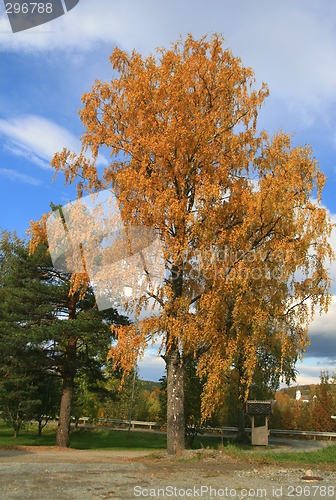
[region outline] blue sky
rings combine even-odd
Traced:
[[[61,176],[52,184],[53,172],[49,164],[53,154],[65,147],[78,151],[80,144],[79,137],[83,130],[77,111],[81,108],[81,94],[89,91],[95,79],[109,81],[113,75],[108,58],[116,44],[127,52],[135,49],[146,56],[157,47],[165,46],[190,32],[196,37],[218,32],[223,34],[234,55],[241,57],[245,66],[252,66],[259,84],[264,80],[269,85],[270,93],[259,115],[259,127],[272,133],[281,128],[286,132],[295,132],[293,143],[311,143],[314,154],[327,177],[322,201],[336,223],[336,161],[336,5],[333,0],[304,0],[273,2],[266,0],[172,0],[168,2],[157,0],[124,0],[120,2],[112,0],[81,0],[73,10],[49,23],[23,32],[12,34],[2,1],[0,5],[0,228],[11,230],[16,229],[22,236],[32,220],[36,220],[49,210],[50,202],[62,205],[76,198],[75,188],[65,186]],[[308,349],[303,364],[298,364],[298,383],[318,382],[320,370],[336,371],[336,298],[327,315],[316,316],[310,328],[311,345]],[[140,364],[140,376],[157,381],[164,371],[164,362],[149,352]],[[100,166],[107,165],[107,155],[100,158]],[[334,232],[330,241],[336,251],[336,237]],[[336,292],[334,281],[331,292]],[[331,272],[336,275],[334,264]]]

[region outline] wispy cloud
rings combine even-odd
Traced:
[[[314,384],[319,383],[319,378],[322,371],[328,371],[330,376],[336,372],[336,367],[335,363],[330,360],[324,359],[321,363],[314,358],[308,357],[304,358],[304,363],[299,362],[296,367],[300,373],[297,377],[297,384]],[[295,383],[291,385],[296,385]]]
[[[50,164],[46,161],[43,160],[36,155],[28,148],[21,144],[20,147],[16,146],[12,143],[4,143],[3,149],[8,153],[15,156],[23,158],[27,161],[45,169],[51,169]]]
[[[80,149],[80,144],[78,139],[65,129],[47,119],[34,115],[23,116],[12,119],[0,119],[0,135],[4,140],[4,148],[14,155],[22,157],[42,168],[50,168],[49,164],[55,152],[61,151],[65,147],[75,151]]]
[[[26,160],[42,168],[51,169],[50,162],[54,154],[61,151],[64,147],[78,153],[81,147],[80,139],[78,139],[67,130],[51,121],[35,115],[29,115],[6,120],[7,119],[0,119],[0,137],[4,139],[3,149],[13,155],[22,157]],[[97,159],[97,166],[108,166],[108,160],[100,153]],[[88,153],[89,158],[92,156]]]
[[[36,186],[41,185],[41,181],[25,174],[23,174],[11,169],[0,168],[0,175],[4,176],[8,178],[13,181],[17,181]]]
[[[307,108],[318,110],[327,97],[335,101],[336,67],[334,63],[336,56],[336,42],[334,30],[336,5],[328,0],[298,0],[294,2],[287,0],[273,4],[266,0],[261,0],[256,4],[246,0],[231,2],[223,0],[213,0],[211,6],[204,0],[198,0],[195,8],[189,0],[172,0],[168,2],[126,0],[119,2],[100,0],[93,5],[90,0],[82,0],[75,9],[48,24],[15,35],[2,33],[0,40],[0,50],[41,52],[70,51],[77,57],[101,44],[117,44],[130,51],[134,48],[144,53],[153,52],[156,46],[169,46],[170,42],[191,31],[197,37],[217,31],[223,33],[235,54],[242,57],[244,64],[252,66],[256,72],[258,79],[267,81],[274,95],[286,100],[288,106],[310,123],[312,118]],[[0,20],[0,31],[10,30],[7,17],[4,13]],[[299,108],[298,103],[305,104]]]
[[[328,364],[328,365],[333,367],[334,370],[336,370],[336,358],[334,357],[328,357],[327,360],[323,362],[319,361],[317,362],[317,366],[323,366],[323,369],[325,369],[325,365]]]

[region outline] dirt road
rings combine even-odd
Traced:
[[[258,467],[252,462],[240,462],[223,453],[207,450],[202,452],[202,458],[197,457],[198,452],[187,452],[183,459],[170,458],[163,452],[154,454],[138,451],[91,451],[65,450],[53,448],[23,448],[0,451],[0,500],[14,499],[19,500],[33,499],[38,500],[86,500],[152,498],[192,499],[235,498],[274,498],[336,499],[336,467],[313,470],[312,474],[321,479],[308,482],[302,479],[306,474],[308,466],[300,467]]]

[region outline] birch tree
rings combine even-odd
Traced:
[[[332,254],[327,238],[331,228],[326,211],[320,204],[324,178],[309,146],[292,146],[290,136],[280,132],[270,139],[266,132],[257,132],[257,114],[269,92],[265,83],[257,90],[253,70],[247,67],[224,46],[224,38],[217,34],[197,40],[191,34],[166,48],[144,58],[134,50],[130,55],[116,46],[110,58],[114,72],[111,82],[95,81],[91,91],[82,96],[83,108],[79,113],[85,130],[82,136],[82,151],[77,154],[66,149],[54,155],[52,165],[56,172],[63,172],[67,183],[77,183],[78,197],[104,189],[113,189],[125,224],[155,228],[159,235],[164,254],[166,273],[160,287],[152,288],[129,304],[137,313],[151,299],[160,313],[114,330],[119,340],[109,354],[126,371],[131,369],[139,352],[143,352],[150,341],[161,339],[160,353],[165,361],[167,370],[167,396],[168,452],[175,455],[184,449],[185,431],[183,409],[183,359],[192,353],[198,360],[199,373],[207,379],[203,396],[203,416],[208,418],[219,400],[223,377],[227,374],[238,351],[242,353],[244,383],[247,388],[257,362],[256,348],[264,343],[271,328],[276,342],[280,341],[282,359],[291,351],[302,352],[307,344],[307,325],[312,313],[307,304],[327,309],[329,280],[324,260]],[[110,149],[111,161],[102,172],[96,165],[101,147]]]

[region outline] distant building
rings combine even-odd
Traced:
[[[302,394],[300,390],[296,390],[296,401],[300,401],[304,403],[309,403],[310,401],[310,399],[308,395],[306,394]],[[316,395],[314,395],[313,398],[314,401],[316,399]]]

